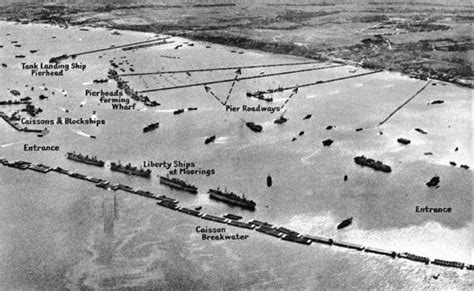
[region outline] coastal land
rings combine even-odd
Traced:
[[[431,3],[420,1],[304,1],[298,2],[266,1],[255,3],[251,1],[171,1],[156,3],[145,1],[133,1],[108,3],[80,1],[74,4],[52,4],[20,2],[12,4],[6,3],[0,6],[0,20],[56,24],[66,28],[73,25],[159,33],[250,49],[254,49],[276,53],[301,56],[312,59],[350,64],[370,69],[395,71],[420,79],[430,78],[455,83],[462,86],[472,87],[472,75],[473,45],[471,37],[472,7],[467,1],[439,1]]]

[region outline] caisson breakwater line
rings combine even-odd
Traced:
[[[140,190],[124,184],[112,184],[106,180],[85,175],[59,167],[54,168],[41,164],[34,164],[30,162],[18,160],[11,162],[4,158],[0,158],[0,163],[4,166],[20,170],[31,170],[36,172],[45,174],[51,172],[67,175],[70,177],[94,183],[97,187],[115,191],[120,190],[137,195],[157,200],[157,205],[176,211],[202,219],[246,229],[256,231],[285,241],[308,245],[315,243],[379,255],[386,256],[396,259],[403,259],[430,265],[430,264],[439,266],[470,270],[474,270],[474,265],[455,261],[450,261],[438,259],[433,259],[406,252],[399,252],[387,250],[346,242],[333,240],[332,238],[303,234],[297,232],[283,227],[279,227],[267,222],[253,220],[246,222],[239,221],[243,218],[232,214],[226,214],[221,217],[204,213],[199,211],[179,206],[179,200],[147,191]]]

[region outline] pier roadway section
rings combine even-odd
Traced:
[[[139,91],[137,93],[145,93],[161,91],[177,89],[193,87],[200,86],[205,86],[213,84],[232,82],[236,81],[241,81],[260,78],[265,78],[282,75],[299,73],[313,71],[326,69],[339,67],[346,66],[343,64],[338,64],[336,65],[332,65],[320,67],[287,71],[262,75],[257,75],[242,77],[235,79],[236,78],[204,82],[189,84],[175,86],[158,88],[154,89],[150,89]],[[353,78],[360,75],[354,75]],[[314,83],[315,84],[318,82]],[[303,86],[298,86],[301,87]]]
[[[442,260],[438,259],[430,260],[429,258],[405,252],[402,253],[364,246],[347,242],[337,241],[330,238],[301,234],[295,231],[282,227],[278,227],[269,223],[256,220],[245,222],[238,221],[242,217],[235,215],[226,214],[221,217],[208,214],[195,210],[179,206],[179,201],[176,199],[137,189],[127,185],[119,184],[112,184],[108,181],[74,172],[60,167],[52,168],[42,164],[34,164],[30,162],[17,160],[18,161],[11,162],[4,158],[0,158],[0,163],[4,166],[22,170],[30,170],[45,174],[51,171],[70,176],[70,177],[87,181],[94,183],[98,187],[109,190],[115,191],[120,190],[134,194],[158,200],[157,205],[176,211],[203,219],[212,221],[259,232],[265,234],[287,241],[307,245],[316,243],[339,247],[347,249],[380,255],[423,263],[427,265],[431,264],[439,266],[470,270],[474,270],[474,265],[460,262]]]

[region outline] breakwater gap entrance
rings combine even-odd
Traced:
[[[310,246],[313,242],[314,243],[377,255],[387,256],[394,259],[402,259],[424,264],[455,268],[462,270],[474,270],[474,265],[455,261],[450,261],[438,259],[433,259],[406,252],[398,252],[365,246],[348,242],[338,241],[325,237],[312,235],[302,234],[286,228],[276,226],[270,223],[256,220],[251,220],[247,222],[242,222],[240,216],[226,214],[221,217],[205,213],[195,210],[179,206],[179,201],[173,198],[147,191],[140,190],[124,184],[112,184],[106,180],[85,175],[59,167],[54,168],[41,164],[34,164],[30,162],[18,160],[10,162],[5,158],[0,158],[0,164],[7,167],[20,170],[30,170],[44,174],[51,172],[66,175],[70,177],[94,183],[97,187],[113,191],[121,190],[133,194],[157,200],[157,205],[164,207],[172,211],[176,211],[202,219],[255,231],[267,235],[286,241]]]

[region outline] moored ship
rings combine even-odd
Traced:
[[[387,173],[391,172],[391,167],[382,163],[381,161],[376,161],[372,159],[366,157],[362,155],[363,156],[358,156],[354,158],[355,163],[362,166],[366,166],[371,168],[377,171],[387,172]]]
[[[348,218],[342,221],[337,227],[337,229],[341,229],[347,227],[352,224],[352,222],[353,218],[351,217],[349,218]]]
[[[180,114],[184,112],[184,109],[180,109],[176,110],[172,113],[175,115],[176,115]]]
[[[104,161],[100,160],[98,160],[95,156],[93,157],[89,157],[88,155],[76,154],[76,152],[68,152],[67,154],[67,158],[71,160],[100,167],[103,167],[105,163]]]
[[[216,135],[212,135],[214,136],[211,136],[205,139],[205,144],[208,144],[215,141],[216,137]]]
[[[258,91],[254,93],[248,92],[247,91],[246,96],[250,98],[251,97],[253,97],[260,100],[268,102],[272,102],[273,100],[273,98],[271,97],[266,97],[263,95],[267,92],[262,91]]]
[[[398,138],[397,141],[402,144],[407,145],[411,143],[412,142],[408,139],[404,138]]]
[[[167,175],[166,177],[162,176],[160,176],[160,184],[163,184],[175,189],[185,191],[193,194],[197,194],[197,187],[177,178],[171,178]]]
[[[111,162],[111,169],[112,171],[121,172],[130,175],[134,175],[149,178],[151,174],[151,170],[149,169],[145,170],[141,168],[138,168],[133,166],[129,163],[125,166],[120,163]]]
[[[261,132],[263,128],[261,125],[256,124],[253,122],[246,122],[246,126],[252,130],[252,131],[257,132]]]
[[[59,62],[68,58],[68,55],[67,54],[63,54],[63,55],[56,57],[51,58],[49,61],[49,63],[61,63]]]
[[[158,128],[159,126],[159,122],[155,123],[153,123],[149,125],[144,128],[143,127],[143,132],[145,132],[145,133],[153,130]]]
[[[239,206],[246,209],[254,210],[256,206],[256,203],[252,200],[248,200],[244,195],[240,196],[232,192],[227,192],[227,190],[222,191],[218,188],[216,189],[209,189],[208,193],[210,194],[210,198],[221,201],[227,203],[231,205]]]

